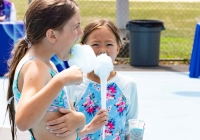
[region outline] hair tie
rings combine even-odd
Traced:
[[[30,48],[32,44],[31,43],[29,39],[28,40],[27,36],[24,36],[24,39],[27,44],[28,44],[28,48]]]

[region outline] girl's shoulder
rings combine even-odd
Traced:
[[[33,57],[29,57],[31,58],[22,58],[22,59],[19,63],[17,67],[16,72],[19,72],[24,75],[27,74],[33,76],[33,75],[36,76],[43,76],[41,77],[47,76],[49,75],[50,69],[44,62],[40,60]]]
[[[116,72],[116,75],[108,82],[114,82],[119,85],[123,87],[123,86],[130,85],[135,85],[136,83],[136,81],[132,78],[122,74],[118,72]]]
[[[132,78],[117,72],[116,76],[114,77],[115,79],[113,82],[120,88],[123,93],[128,95],[129,94],[137,91],[137,88],[135,80]]]

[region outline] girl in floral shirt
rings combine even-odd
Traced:
[[[105,125],[105,140],[129,140],[128,123],[129,119],[137,118],[138,110],[138,105],[137,92],[136,85],[133,79],[120,74],[115,71],[111,71],[110,75],[107,80],[106,107],[106,111],[101,108],[101,88],[100,79],[93,71],[90,73],[88,73],[84,76],[82,84],[68,87],[67,90],[69,97],[74,105],[76,110],[85,114],[86,118],[86,125],[83,130],[79,132],[79,138],[82,140],[100,140],[102,137],[102,126]],[[113,62],[118,54],[120,50],[122,43],[120,38],[119,31],[115,24],[110,21],[106,20],[96,20],[86,25],[84,29],[84,34],[80,43],[90,45],[94,51],[97,56],[103,53],[108,53],[106,54],[112,58]],[[54,127],[58,129],[58,125]]]

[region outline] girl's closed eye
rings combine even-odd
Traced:
[[[76,29],[80,27],[80,24],[78,24],[73,28]]]
[[[115,46],[111,43],[109,43],[105,46],[110,47]]]
[[[90,46],[96,47],[100,46],[96,43],[97,44],[93,44]]]

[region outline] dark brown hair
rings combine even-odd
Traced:
[[[78,6],[74,0],[33,0],[25,14],[24,18],[24,22],[26,34],[25,38],[19,40],[18,45],[17,43],[11,53],[11,57],[9,61],[8,62],[9,67],[9,71],[7,75],[6,75],[9,79],[8,85],[7,100],[8,100],[13,96],[13,92],[12,88],[15,71],[16,68],[19,62],[23,57],[28,49],[28,44],[30,44],[34,45],[40,43],[40,42],[46,35],[47,30],[49,29],[53,29],[62,31],[64,25],[70,20],[77,10],[77,6]],[[12,100],[10,104],[7,105],[7,112],[9,112],[9,118],[11,126],[12,140],[14,140],[16,135],[15,124],[15,111],[14,100]]]
[[[120,36],[120,32],[116,25],[113,22],[106,19],[97,19],[99,20],[95,20],[89,23],[85,26],[83,30],[84,34],[82,37],[80,42],[83,44],[86,44],[87,40],[87,38],[92,32],[100,27],[104,26],[105,27],[106,27],[112,31],[116,38],[117,43],[121,44],[119,45],[122,46],[122,41]]]

